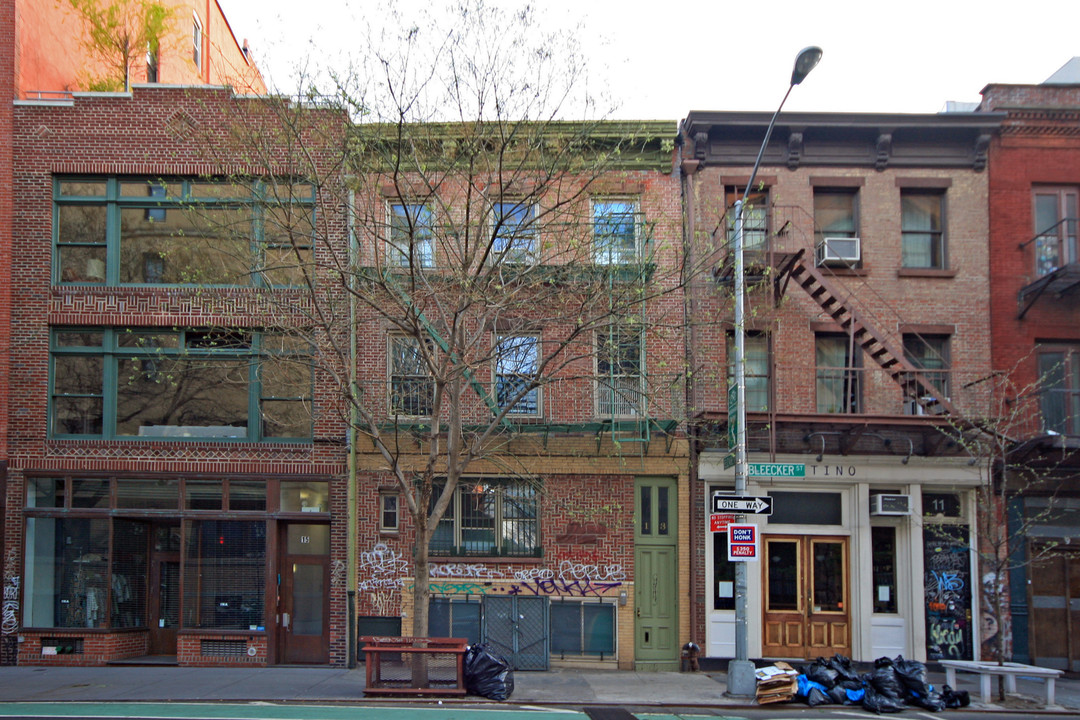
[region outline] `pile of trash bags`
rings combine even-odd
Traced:
[[[496,652],[485,642],[468,646],[463,663],[464,682],[467,693],[495,700],[502,701],[508,699],[514,690],[513,670],[509,662]]]
[[[801,668],[797,680],[798,686],[797,695],[811,706],[827,704],[861,705],[867,710],[877,713],[898,712],[911,705],[936,712],[949,708],[966,707],[970,701],[967,691],[956,692],[946,684],[939,693],[928,681],[925,664],[898,656],[894,659],[883,657],[876,660],[872,671],[861,675],[854,670],[850,659],[838,654],[827,660],[821,657]]]

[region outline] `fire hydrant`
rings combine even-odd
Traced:
[[[695,672],[699,671],[699,663],[698,659],[700,652],[699,646],[692,642],[689,642],[682,647],[682,671],[688,671]]]

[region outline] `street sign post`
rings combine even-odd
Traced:
[[[772,498],[767,496],[762,497],[746,496],[734,496],[717,493],[713,495],[712,512],[719,513],[753,514],[772,515]]]

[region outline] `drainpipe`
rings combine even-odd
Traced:
[[[346,563],[347,610],[348,614],[347,633],[348,650],[347,655],[349,668],[355,668],[357,663],[356,611],[357,563],[357,495],[357,415],[354,400],[349,409],[347,486],[346,539],[347,544]],[[347,267],[349,273],[349,336],[348,371],[350,394],[355,399],[357,388],[356,372],[357,362],[356,301],[354,290],[355,274],[351,272],[359,257],[358,245],[355,233],[355,192],[350,190],[347,195],[347,232],[349,240],[350,255]]]

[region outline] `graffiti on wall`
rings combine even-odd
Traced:
[[[360,553],[358,569],[360,577],[358,584],[358,591],[375,590],[385,588],[398,588],[404,585],[404,579],[409,573],[409,563],[402,554],[389,548],[385,543],[376,543],[371,550]]]
[[[1012,656],[1011,641],[1012,634],[1008,616],[1002,619],[1005,625],[1004,631],[994,611],[996,603],[1000,597],[1005,607],[1008,603],[1006,583],[997,580],[996,573],[988,572],[982,576],[982,588],[983,596],[981,614],[982,658],[997,659],[999,636],[1001,632],[1002,653],[1005,660]]]
[[[5,559],[2,610],[0,610],[0,634],[7,635],[15,633],[18,629],[20,577],[16,573],[18,563],[15,548],[10,548]]]
[[[346,565],[344,560],[334,560],[331,565],[331,587],[342,587],[345,583],[345,577]]]
[[[430,578],[475,578],[488,579],[505,577],[503,572],[497,568],[488,568],[484,563],[443,563],[431,565],[429,571]]]

